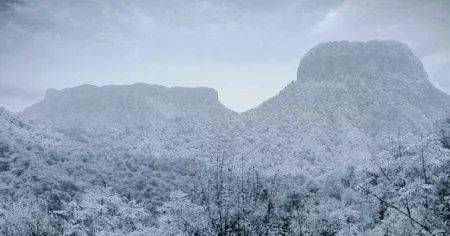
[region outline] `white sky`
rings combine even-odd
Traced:
[[[168,86],[196,86],[213,87],[219,91],[220,99],[226,106],[237,111],[243,111],[253,107],[276,94],[289,82],[296,79],[296,69],[301,56],[313,46],[323,41],[346,40],[396,39],[407,43],[423,61],[433,83],[450,94],[450,0],[425,1],[419,0],[338,1],[296,0],[145,0],[124,1],[104,0],[0,0],[0,105],[17,112],[42,98],[45,89],[70,87],[86,83],[97,85],[143,82]]]

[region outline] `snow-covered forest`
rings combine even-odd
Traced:
[[[255,108],[243,113],[231,111],[219,102],[218,93],[210,88],[171,88],[143,83],[119,86],[98,86],[85,85],[61,90],[49,89],[43,100],[19,113],[12,113],[0,107],[0,235],[449,235],[450,228],[450,96],[435,88],[429,81],[421,62],[402,42],[373,40],[368,42],[330,42],[317,45],[301,59],[296,80],[287,85],[279,94]]]

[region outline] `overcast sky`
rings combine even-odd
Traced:
[[[406,42],[423,61],[433,83],[450,94],[450,0],[367,1],[267,0],[144,0],[126,1],[104,0],[0,0],[0,105],[16,112],[41,99],[47,88],[63,88],[87,83],[97,85],[143,82],[168,86],[196,86],[213,87],[219,91],[221,101],[230,108],[237,111],[243,111],[253,107],[275,94],[289,82],[296,79],[296,69],[302,55],[313,46],[323,41],[348,40],[394,39]]]

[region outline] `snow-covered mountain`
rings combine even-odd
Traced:
[[[182,119],[191,117],[197,120],[213,120],[234,114],[219,102],[217,91],[207,88],[185,88],[179,87],[169,88],[162,86],[139,83],[130,85],[117,86],[113,85],[98,87],[90,85],[85,85],[61,90],[49,89],[46,93],[44,100],[25,110],[22,114],[33,119],[61,129],[70,128],[79,128],[83,132],[102,134],[109,133],[113,130],[128,128],[138,128],[156,124],[170,120]]]
[[[131,85],[115,86],[105,86],[99,87],[87,85],[59,90],[49,89],[44,100],[23,111],[23,115],[53,128],[77,140],[96,146],[101,149],[115,149],[124,152],[129,151],[133,153],[146,154],[158,157],[198,155],[199,150],[207,147],[209,141],[219,128],[220,124],[236,116],[236,113],[228,109],[219,102],[217,91],[209,88],[185,88],[179,87],[169,88],[163,86],[140,83]]]
[[[334,168],[333,163],[353,162],[357,163],[366,159],[378,151],[377,144],[389,142],[393,136],[402,136],[409,133],[426,134],[437,122],[450,115],[450,96],[435,88],[428,80],[422,64],[407,45],[397,41],[381,41],[375,40],[367,42],[349,42],[345,41],[322,43],[310,50],[301,60],[298,70],[297,80],[291,83],[277,95],[255,108],[243,114],[250,128],[244,136],[249,137],[256,133],[257,156],[265,158],[267,163],[276,163],[277,170],[282,169],[298,171],[296,167],[321,166],[325,168]]]
[[[20,115],[30,118],[38,124],[49,127],[59,134],[76,143],[79,149],[88,152],[88,156],[80,157],[76,167],[85,172],[78,175],[82,183],[87,183],[102,186],[112,186],[115,191],[144,203],[153,213],[160,204],[167,199],[170,191],[186,187],[186,175],[190,173],[188,167],[215,156],[229,140],[238,114],[228,109],[219,102],[217,92],[209,88],[183,88],[179,87],[169,88],[157,85],[140,84],[98,87],[87,85],[60,90],[48,89],[44,100],[25,110]]]
[[[450,96],[437,89],[431,84],[420,60],[416,57],[408,46],[398,41],[381,41],[375,40],[367,42],[349,42],[345,41],[324,43],[320,44],[309,51],[301,60],[298,70],[297,80],[291,83],[277,95],[256,108],[251,110],[244,115],[250,119],[276,124],[291,122],[300,125],[306,125],[311,123],[328,124],[338,124],[346,122],[359,128],[365,133],[371,136],[375,136],[381,133],[401,133],[413,131],[422,132],[432,127],[436,120],[444,118],[450,111]]]

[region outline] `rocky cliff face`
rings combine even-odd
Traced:
[[[372,80],[380,82],[390,76],[402,75],[411,82],[417,82],[426,80],[427,76],[422,64],[420,60],[416,57],[408,46],[398,41],[384,41],[375,40],[366,42],[355,42],[341,41],[321,43],[310,50],[301,60],[298,70],[298,80],[303,82],[314,81],[312,82],[329,81],[342,82],[351,77],[357,77],[360,79],[369,79],[365,77],[369,75],[375,76]]]

